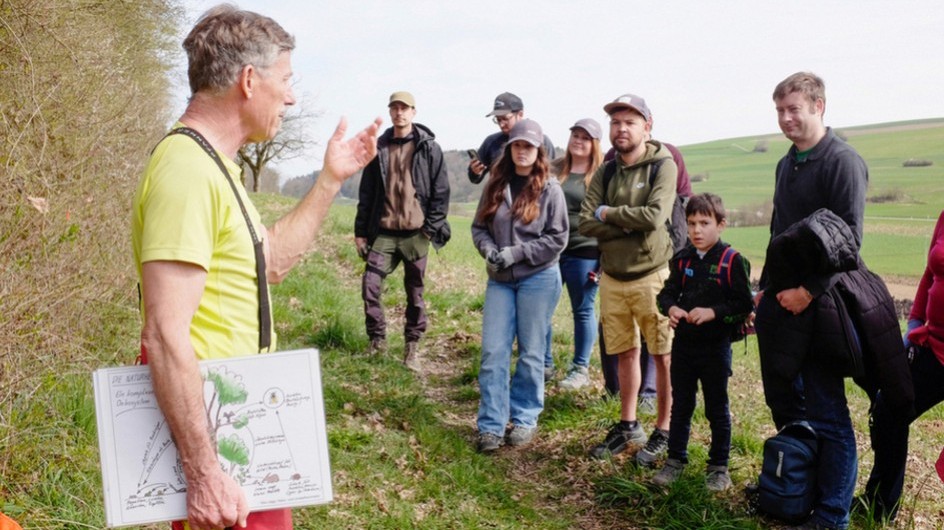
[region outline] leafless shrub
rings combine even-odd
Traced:
[[[905,202],[908,198],[906,194],[901,189],[895,188],[896,189],[884,190],[867,197],[867,202],[879,204],[882,203],[888,203]]]
[[[696,174],[694,174],[690,176],[690,181],[693,182],[703,182],[708,180],[709,178],[709,172],[705,171],[707,172]]]
[[[758,204],[750,204],[736,210],[728,210],[727,215],[727,222],[728,226],[736,227],[759,226],[765,226],[769,225],[772,217],[773,207],[772,201],[768,201]]]
[[[11,397],[33,386],[31,382],[47,374],[76,373],[99,363],[90,356],[129,347],[127,338],[113,332],[117,322],[135,317],[135,294],[128,233],[131,197],[142,163],[168,122],[168,73],[181,12],[172,0],[145,0],[134,2],[91,2],[76,0],[9,0],[0,3],[0,169],[0,375],[0,428]]]

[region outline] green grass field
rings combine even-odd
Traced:
[[[704,488],[703,467],[707,456],[708,428],[700,406],[696,411],[690,448],[692,460],[683,478],[666,492],[650,486],[651,471],[632,466],[628,454],[604,461],[589,460],[585,451],[601,439],[618,413],[617,403],[601,400],[602,383],[596,351],[591,366],[594,389],[566,394],[549,385],[537,440],[523,449],[503,449],[493,458],[477,454],[473,448],[485,269],[470,240],[470,204],[452,205],[453,241],[429,261],[426,296],[431,326],[423,345],[424,371],[419,377],[402,367],[402,270],[387,280],[384,296],[391,333],[388,356],[367,358],[360,289],[363,264],[353,249],[353,205],[339,200],[312,249],[284,283],[271,290],[280,350],[314,346],[320,348],[335,500],[329,505],[295,511],[296,528],[379,529],[609,529],[613,528],[738,529],[783,528],[773,521],[751,513],[740,489],[758,476],[762,440],[773,432],[761,387],[755,340],[734,345],[734,375],[730,384],[733,431],[731,471],[736,487],[723,495],[712,495]],[[107,344],[96,358],[51,362],[34,387],[15,393],[9,415],[2,418],[4,459],[0,462],[0,509],[30,529],[103,529],[101,485],[89,371],[100,366],[131,363],[137,354],[139,327],[131,296],[128,307],[111,308],[117,315]],[[863,254],[870,267],[884,277],[915,282],[923,270],[929,237],[944,200],[939,180],[944,159],[944,120],[928,122],[846,130],[871,166],[871,197],[893,189],[896,202],[868,203]],[[768,153],[747,153],[758,139],[744,138],[682,147],[692,173],[710,174],[694,190],[718,192],[733,210],[770,201],[774,165],[786,148],[786,142],[770,136]],[[944,440],[944,406],[929,411],[913,426],[902,513],[893,528],[924,529],[941,528],[944,488],[932,468]],[[867,399],[851,382],[847,387],[857,435],[860,490],[872,458],[867,435]],[[729,228],[724,235],[760,270],[768,237],[767,226]],[[564,294],[554,318],[554,351],[559,367],[569,363],[573,338],[569,305]],[[257,194],[253,199],[266,219],[278,218],[295,204],[290,198]],[[932,159],[933,167],[901,168],[907,158]],[[862,517],[853,518],[851,529],[880,528]],[[648,430],[654,418],[642,416]]]

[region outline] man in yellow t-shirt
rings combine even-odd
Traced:
[[[258,351],[258,297],[253,246],[245,244],[252,239],[233,190],[212,158],[192,139],[182,135],[173,135],[160,143],[151,156],[135,195],[132,228],[133,248],[139,275],[144,262],[173,261],[195,264],[207,272],[203,293],[190,327],[190,339],[197,358],[204,359],[244,355]],[[238,166],[227,157],[221,157],[242,198],[257,233],[264,229],[257,212],[240,183]]]
[[[268,291],[267,283],[279,283],[310,246],[342,182],[374,158],[380,118],[352,138],[345,140],[346,122],[343,118],[327,145],[322,173],[312,189],[293,210],[266,230],[239,183],[237,166],[232,162],[242,144],[269,140],[277,133],[287,107],[296,103],[292,92],[290,55],[295,39],[272,19],[222,4],[204,14],[184,41],[192,96],[179,124],[196,132],[195,137],[173,134],[155,148],[135,195],[132,222],[134,255],[141,282],[144,323],[141,340],[142,353],[150,367],[155,394],[173,435],[187,482],[188,527],[194,530],[215,529],[238,525],[249,529],[284,530],[293,528],[289,509],[249,514],[245,495],[238,484],[221,469],[208,430],[198,359],[250,354],[266,348],[272,337],[260,336],[261,322],[270,314],[257,308]],[[245,217],[234,194],[238,192],[246,209]],[[253,239],[261,245],[258,260]],[[257,237],[251,237],[246,216]],[[223,170],[235,181],[231,186]],[[211,155],[219,157],[222,169]]]

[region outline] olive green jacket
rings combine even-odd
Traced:
[[[593,176],[581,208],[579,228],[580,234],[598,239],[603,271],[616,279],[630,280],[642,277],[667,266],[673,252],[668,226],[676,193],[677,167],[668,149],[658,141],[647,141],[646,151],[639,161],[631,165],[624,164],[618,155],[616,159],[617,169],[607,186],[604,197],[603,176],[607,163],[600,167]],[[595,218],[595,211],[602,205],[608,206],[605,223]],[[650,183],[650,164],[659,159],[664,160]]]

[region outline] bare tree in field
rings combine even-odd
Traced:
[[[268,163],[274,160],[281,161],[289,160],[303,155],[310,148],[318,144],[311,136],[311,131],[315,121],[321,116],[321,112],[299,102],[288,110],[283,121],[281,129],[275,137],[268,141],[252,144],[247,144],[238,150],[238,162],[250,170],[252,178],[252,192],[258,192],[263,171]],[[243,177],[243,184],[247,183],[245,172]]]

